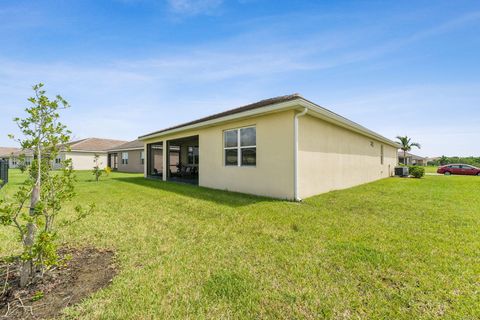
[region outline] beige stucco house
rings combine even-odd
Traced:
[[[22,164],[26,165],[30,165],[34,158],[32,150],[24,150],[17,148],[8,148],[2,147],[0,150],[0,159],[8,161],[9,168],[19,168]]]
[[[11,166],[11,160],[12,154],[16,153],[16,152],[20,151],[20,149],[13,147],[0,147],[0,160],[3,160],[7,162],[10,168]]]
[[[405,154],[403,150],[398,150],[398,163],[401,164],[411,165],[426,166],[428,161],[428,158],[415,155],[409,152],[405,152]]]
[[[166,181],[176,181],[189,182],[206,187],[293,200],[299,200],[316,194],[349,187],[392,176],[397,160],[398,144],[364,127],[295,94],[265,100],[187,123],[144,135],[138,138],[145,144],[146,156],[144,171],[145,177],[158,177]],[[169,156],[171,152],[179,153],[178,163],[173,166]],[[167,150],[159,158],[157,150]]]
[[[136,173],[140,173],[144,172],[144,165],[145,159],[144,144],[139,140],[135,140],[120,145],[108,150],[108,166],[115,171],[124,172]]]
[[[132,173],[143,173],[145,170],[145,147],[143,142],[137,139],[118,146],[109,150],[108,153],[108,166],[111,167],[114,171]],[[161,160],[163,156],[163,148],[161,145],[160,147],[152,150],[152,155],[153,159],[156,159],[157,165],[157,176],[163,169],[162,165],[163,163]],[[170,149],[170,165],[174,170],[179,164],[180,153],[178,148],[172,146]]]
[[[98,163],[100,168],[105,168],[108,164],[108,150],[122,144],[126,143],[126,141],[110,139],[96,138],[87,138],[85,139],[79,140],[68,143],[68,148],[65,147],[59,154],[59,156],[54,161],[53,165],[54,169],[60,168],[62,160],[71,159],[73,168],[75,170],[91,170],[95,164],[95,155],[98,155]]]
[[[0,160],[9,160],[10,156],[14,153],[21,150],[19,148],[11,147],[0,147]]]
[[[88,138],[75,141],[69,143],[63,147],[56,159],[52,159],[52,167],[55,169],[60,169],[62,164],[62,160],[71,159],[72,163],[73,169],[78,170],[91,170],[94,165],[95,154],[99,156],[98,162],[100,167],[104,169],[107,165],[108,159],[108,150],[119,145],[126,143],[126,141],[98,138]],[[34,158],[34,153],[30,150],[12,149],[13,151],[4,155],[6,148],[3,149],[1,157],[6,159],[8,158],[10,168],[18,168],[21,164],[30,165]]]

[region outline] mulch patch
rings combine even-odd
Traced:
[[[46,272],[43,278],[25,288],[19,288],[19,281],[18,266],[12,263],[0,262],[0,319],[49,319],[59,315],[65,307],[74,305],[98,290],[107,286],[116,274],[115,259],[114,252],[109,250],[101,250],[93,248],[65,248],[60,251],[61,257],[71,257],[65,260],[65,265]]]

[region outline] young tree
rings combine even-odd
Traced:
[[[397,136],[396,138],[401,145],[402,146],[401,149],[403,152],[404,158],[404,164],[407,165],[406,154],[409,151],[411,151],[412,147],[416,147],[420,149],[421,147],[421,145],[419,143],[415,142],[411,142],[411,138],[410,138],[407,136]]]
[[[103,173],[103,172],[100,168],[101,163],[99,163],[99,156],[100,155],[96,154],[94,156],[94,165],[93,170],[92,172],[95,177],[97,183],[99,180],[99,179]]]
[[[24,150],[32,150],[34,154],[34,160],[28,168],[29,174],[26,180],[15,194],[12,200],[0,199],[0,224],[7,226],[12,226],[17,229],[23,249],[20,259],[20,285],[23,287],[34,280],[37,275],[41,276],[48,267],[58,264],[58,259],[55,241],[57,234],[54,224],[56,218],[61,211],[63,203],[74,196],[74,184],[75,178],[70,160],[63,161],[61,173],[53,172],[51,159],[55,159],[59,152],[59,148],[67,143],[70,138],[70,132],[59,120],[59,111],[70,106],[61,96],[57,95],[55,99],[51,100],[46,96],[41,83],[32,87],[36,95],[28,99],[32,106],[25,108],[28,117],[22,119],[18,118],[14,119],[23,135],[23,139],[16,139],[13,135],[9,137],[18,141]],[[78,218],[82,218],[94,208],[84,210],[80,205],[75,208]]]

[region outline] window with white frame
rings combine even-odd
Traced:
[[[143,166],[145,159],[145,155],[144,151],[141,151],[140,154],[140,161]]]
[[[381,155],[380,156],[381,163],[383,166],[384,162],[384,147],[382,144],[380,150]]]
[[[61,158],[60,156],[59,156],[55,158],[55,164],[60,164],[62,159]]]
[[[127,165],[128,163],[128,152],[122,152],[122,163],[123,165]]]
[[[224,160],[225,166],[256,166],[256,127],[248,127],[229,130],[224,131]]]

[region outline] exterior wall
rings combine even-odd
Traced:
[[[55,163],[55,159],[53,159],[52,162],[52,167],[55,171],[56,170],[62,169],[62,165],[60,164]],[[65,159],[65,152],[60,152],[57,158],[60,158],[63,162]],[[93,169],[93,164],[92,167]],[[74,163],[73,165],[75,165]]]
[[[304,198],[329,191],[347,188],[391,176],[397,163],[397,148],[391,146],[354,132],[307,115],[299,118],[298,189],[300,198]],[[384,149],[384,161],[381,165],[381,144]]]
[[[14,168],[19,168],[19,167],[21,163],[19,158],[18,157],[10,156],[8,159],[9,168],[16,169]],[[33,161],[33,156],[26,156],[25,158],[25,162],[31,164]]]
[[[174,134],[156,139],[155,138],[144,141],[146,144],[163,141],[174,139],[196,135],[199,135],[199,185],[212,188],[293,200],[293,174],[294,170],[293,163],[293,127],[294,111],[285,111],[232,122],[207,128]],[[257,155],[255,167],[233,167],[224,165],[223,130],[256,125],[256,133]]]
[[[118,154],[118,170],[119,172],[142,173],[144,172],[144,164],[142,164],[141,159],[141,152],[144,150],[130,150],[126,151],[122,151],[114,152]],[[122,164],[122,153],[127,151],[128,155],[128,164]]]
[[[68,159],[72,159],[72,165],[75,170],[89,170],[93,169],[94,163],[94,157],[95,153],[91,152],[60,152],[59,157],[63,160]],[[105,168],[108,163],[107,153],[96,153],[100,155],[99,160],[100,168]],[[8,160],[10,168],[18,168],[20,163],[18,157],[14,157],[10,156]],[[61,165],[55,163],[55,160],[52,160],[52,165],[53,169],[61,169]],[[31,162],[33,161],[33,157],[25,157],[26,161]],[[143,165],[140,165],[138,172],[143,172]],[[14,159],[15,159],[18,164],[14,165]],[[140,157],[140,155],[137,156]]]
[[[92,170],[94,166],[94,159],[95,153],[99,155],[98,163],[99,161],[99,167],[103,169],[108,165],[107,153],[96,152],[68,152],[64,155],[66,159],[72,159],[73,170]]]
[[[18,158],[10,156],[8,159],[9,168],[15,169],[13,168],[18,168],[18,164],[19,162]],[[15,163],[16,161],[16,165]]]

